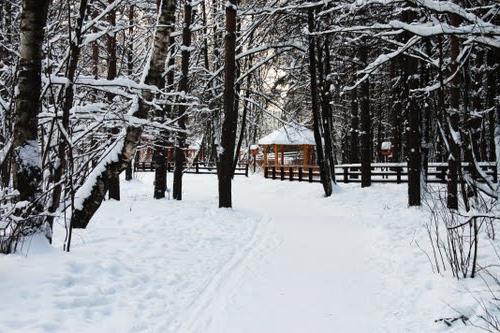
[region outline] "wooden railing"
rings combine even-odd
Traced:
[[[195,162],[191,165],[185,165],[183,173],[196,174],[217,174],[217,169],[215,165]],[[137,162],[133,165],[136,172],[152,172],[155,170],[153,162]],[[248,171],[249,169],[248,164],[240,164],[236,167],[234,175],[243,175],[248,177]],[[173,172],[174,168],[174,163],[170,162],[167,165],[167,172]]]
[[[264,166],[264,177],[266,178],[283,180],[287,179],[291,181],[297,181],[301,182],[304,181],[312,183],[315,182],[321,182],[320,174],[318,166],[308,166],[287,165],[283,166]]]
[[[304,182],[321,182],[320,174],[318,166],[290,165],[279,166],[269,165],[264,167],[264,178],[275,179]],[[371,181],[375,183],[406,183],[408,174],[406,163],[371,163]],[[341,164],[335,166],[336,182],[350,183],[361,182],[361,164]],[[429,163],[427,171],[427,183],[446,183],[447,163]],[[479,165],[485,174],[494,182],[498,182],[498,176],[495,162],[480,162]],[[463,163],[461,167],[465,170],[469,169],[468,163]]]

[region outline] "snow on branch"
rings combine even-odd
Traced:
[[[0,148],[0,166],[2,166],[4,162],[12,147],[13,141],[12,137],[5,145],[1,150]]]
[[[417,35],[424,37],[436,36],[445,34],[452,35],[478,35],[485,36],[483,35],[500,36],[500,26],[484,26],[476,24],[461,26],[452,26],[446,23],[442,22],[438,24],[409,24],[397,20],[389,21],[389,24],[392,28],[405,30]]]
[[[97,182],[97,178],[101,176],[107,169],[109,165],[118,161],[124,145],[124,141],[126,133],[125,129],[123,129],[119,137],[103,154],[100,160],[95,167],[90,173],[87,177],[86,180],[78,190],[76,191],[75,196],[74,207],[78,210],[82,210],[84,206],[84,202],[91,194],[93,189]]]
[[[450,1],[421,0],[358,0],[353,2],[351,6],[351,10],[353,10],[374,4],[382,5],[386,6],[400,3],[404,1],[409,3],[418,7],[425,8],[432,11],[439,13],[455,14],[459,16],[463,19],[480,26],[485,27],[490,26],[494,26],[493,24],[486,22],[482,19],[459,5]]]
[[[386,54],[379,55],[376,59],[362,70],[357,73],[359,75],[364,75],[356,81],[354,85],[350,86],[344,88],[344,91],[349,91],[355,88],[364,81],[372,74],[381,66],[391,60],[395,58],[401,54],[405,52],[414,45],[422,39],[418,36],[413,36],[404,46],[390,53]]]

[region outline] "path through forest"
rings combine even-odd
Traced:
[[[406,208],[405,185],[376,185],[369,189],[360,189],[358,185],[342,185],[331,199],[322,198],[320,185],[266,180],[259,176],[237,178],[234,185],[235,210],[217,209],[216,176],[186,175],[184,201],[152,200],[152,174],[139,174],[137,180],[122,185],[122,202],[106,201],[88,229],[75,232],[72,252],[68,254],[33,240],[28,257],[17,255],[0,257],[0,295],[10,303],[0,313],[0,332],[159,332],[259,333],[356,332],[429,332],[443,328],[433,320],[453,313],[446,303],[459,297],[451,280],[433,275],[425,255],[417,247],[416,240],[425,242],[424,223],[426,218],[421,210]],[[60,247],[63,234],[60,225],[55,236],[56,247]]]
[[[453,292],[448,281],[434,275],[424,253],[418,247],[418,241],[426,244],[423,226],[426,218],[424,212],[418,209],[408,209],[406,205],[406,185],[376,185],[368,189],[359,189],[359,184],[343,185],[332,198],[323,199],[320,185],[303,184],[257,179],[251,181],[241,180],[236,189],[236,205],[255,214],[263,214],[271,221],[268,231],[274,235],[274,247],[256,259],[251,258],[245,264],[246,273],[232,289],[217,295],[212,307],[197,321],[196,332],[269,332],[428,332],[444,329],[433,320],[451,312],[445,301],[451,301]]]

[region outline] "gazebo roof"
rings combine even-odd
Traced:
[[[200,137],[192,138],[189,140],[187,140],[189,144],[188,149],[193,150],[200,150],[202,144],[203,138],[203,136]]]
[[[261,145],[315,145],[314,132],[301,125],[286,125],[281,128],[260,139],[258,143]]]

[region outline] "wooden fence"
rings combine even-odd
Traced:
[[[217,174],[217,169],[215,165],[211,164],[199,163],[196,162],[191,165],[185,165],[184,173],[195,174]],[[152,172],[155,170],[153,162],[136,162],[134,165],[134,170],[137,172]],[[248,171],[249,169],[248,164],[241,164],[236,167],[234,175],[243,175],[248,177]],[[167,172],[173,172],[174,168],[174,163],[169,162],[167,165]]]
[[[264,178],[304,182],[321,182],[320,174],[318,166],[287,165],[283,166],[264,166]],[[406,183],[408,174],[406,163],[371,163],[371,181],[374,183]],[[336,182],[351,183],[361,182],[361,164],[341,164],[335,166]],[[427,183],[446,183],[447,163],[429,163],[427,171]],[[479,165],[485,174],[494,182],[498,182],[498,176],[495,162],[480,162]],[[468,164],[463,162],[462,167],[464,170],[468,170]]]

